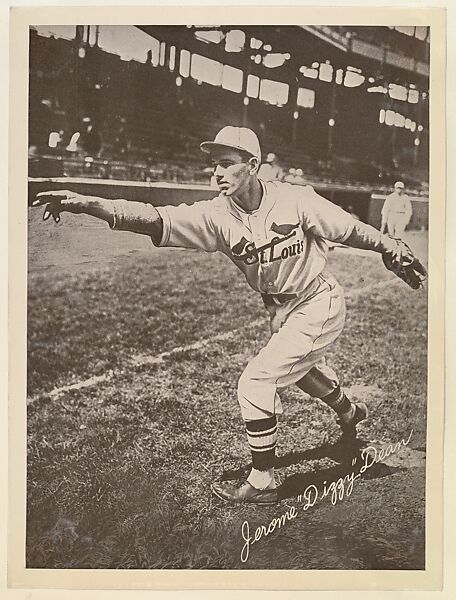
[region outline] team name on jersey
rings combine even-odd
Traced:
[[[297,231],[299,224],[293,225],[286,224],[282,225],[277,225],[273,223],[270,230],[280,235],[273,237],[271,241],[257,248],[253,241],[249,241],[243,236],[241,240],[231,248],[233,259],[243,261],[246,265],[251,265],[256,263],[265,264],[287,259],[301,254],[304,250],[304,240],[297,240],[284,246],[284,243],[296,237]]]

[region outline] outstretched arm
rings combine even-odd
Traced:
[[[381,253],[385,267],[393,272],[407,283],[413,289],[421,288],[427,274],[425,269],[418,259],[414,256],[410,248],[401,240],[392,238],[388,235],[380,232],[373,227],[362,222],[356,221],[351,233],[344,243],[348,246],[356,248],[376,251]]]
[[[386,268],[392,271],[412,288],[417,289],[421,286],[427,272],[405,243],[379,231],[373,227],[355,219],[348,213],[315,192],[312,187],[308,186],[298,193],[301,204],[304,230],[324,239],[341,243],[354,248],[370,250],[381,253]]]
[[[352,231],[348,237],[343,243],[348,246],[355,248],[370,250],[382,253],[386,251],[391,251],[395,249],[397,245],[395,240],[388,235],[383,233],[372,226],[357,220],[354,220],[353,228]]]
[[[67,190],[40,192],[31,206],[45,206],[43,221],[52,217],[58,224],[61,212],[68,212],[76,214],[86,214],[107,222],[112,229],[124,230],[147,235],[152,237],[154,243],[158,244],[162,238],[163,228],[162,219],[154,206],[145,203],[123,200],[113,200],[83,195]]]

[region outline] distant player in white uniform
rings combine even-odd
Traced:
[[[394,184],[394,191],[386,197],[381,213],[382,221],[380,230],[382,233],[386,231],[394,238],[402,238],[406,227],[410,222],[412,215],[412,206],[408,195],[404,191],[405,187],[403,181],[399,181]]]
[[[266,158],[265,162],[260,165],[258,172],[258,178],[264,181],[273,181],[282,180],[283,174],[281,167],[278,163],[276,155],[273,153],[269,153]]]
[[[324,356],[329,346],[341,334],[345,319],[345,303],[342,287],[326,269],[328,240],[393,256],[397,250],[399,243],[375,229],[356,220],[348,213],[319,195],[309,186],[298,186],[280,182],[264,182],[256,176],[262,159],[257,135],[249,129],[228,126],[222,129],[213,141],[201,143],[201,149],[211,156],[220,193],[214,199],[187,205],[156,207],[142,203],[83,196],[69,191],[47,192],[38,195],[35,205],[47,204],[43,218],[52,216],[58,222],[62,211],[88,214],[107,221],[111,229],[132,231],[150,236],[155,245],[189,248],[210,252],[223,252],[242,271],[249,285],[261,295],[271,319],[271,336],[265,347],[249,362],[239,380],[237,393],[252,458],[252,468],[247,480],[238,486],[228,482],[214,482],[211,489],[218,497],[229,501],[271,505],[279,500],[274,477],[275,450],[278,433],[278,416],[282,414],[280,390],[294,383],[311,396],[323,400],[338,416],[344,438],[356,438],[356,424],[368,417],[365,404],[351,402],[340,387],[337,375],[325,362]]]

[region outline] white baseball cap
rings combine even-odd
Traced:
[[[261,163],[261,151],[259,141],[257,136],[251,129],[242,127],[226,126],[218,132],[213,141],[205,141],[200,144],[200,147],[203,152],[210,153],[215,147],[229,148],[239,150],[247,153],[258,159]]]
[[[405,187],[404,183],[402,181],[398,181],[394,184],[394,188],[400,188],[404,189]]]

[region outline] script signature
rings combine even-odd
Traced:
[[[414,430],[411,431],[407,439],[402,439],[395,443],[379,449],[374,446],[368,446],[362,449],[359,456],[362,463],[357,469],[346,475],[330,482],[324,481],[320,490],[314,483],[307,486],[303,492],[296,497],[302,511],[306,511],[318,502],[330,497],[331,502],[334,506],[345,497],[349,497],[352,493],[355,481],[370,468],[398,451],[409,444]],[[297,518],[300,510],[295,506],[291,506],[288,510],[278,517],[274,517],[267,525],[262,525],[256,528],[252,535],[249,523],[246,519],[242,525],[241,532],[244,543],[241,550],[240,558],[243,563],[247,562],[252,545],[269,536],[289,522]],[[357,456],[352,461],[353,468],[358,461]]]

